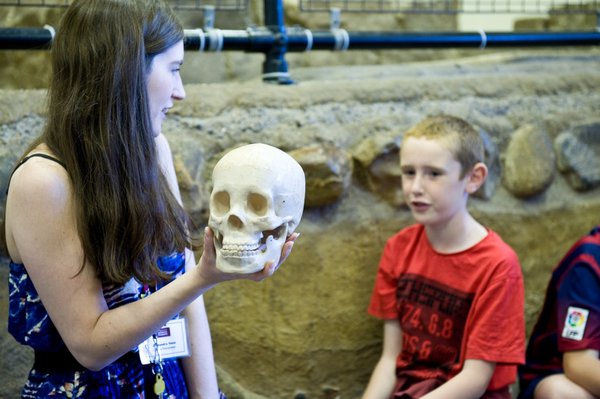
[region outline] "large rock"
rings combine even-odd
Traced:
[[[557,153],[557,160],[558,168],[565,176],[573,188],[577,190],[588,190],[600,185],[600,122],[594,122],[575,126],[569,131],[563,132],[555,139],[554,146]]]
[[[556,171],[555,158],[551,140],[545,131],[535,124],[526,124],[518,129],[511,138],[504,157],[504,185],[513,195],[524,198],[531,197],[542,193],[552,182]]]
[[[316,144],[311,146],[298,149],[290,152],[290,155],[294,157],[302,167],[304,171],[306,180],[306,191],[305,206],[312,207],[331,205],[339,201],[346,193],[351,182],[352,174],[352,161],[349,154],[332,145],[320,145]]]
[[[391,204],[397,206],[403,205],[404,199],[402,192],[402,185],[399,155],[401,136],[391,138],[386,136],[378,135],[373,135],[360,142],[353,150],[353,155],[357,168],[356,177],[358,182],[362,182],[367,188]]]

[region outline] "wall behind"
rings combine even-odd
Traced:
[[[187,99],[176,106],[164,127],[175,156],[185,204],[200,228],[206,223],[212,167],[224,151],[246,142],[264,142],[294,153],[307,172],[307,206],[298,230],[302,233],[289,260],[273,278],[262,283],[238,282],[224,284],[205,294],[222,385],[232,398],[291,398],[300,391],[310,398],[358,397],[380,352],[382,324],[365,313],[381,251],[388,236],[412,222],[409,212],[402,206],[398,183],[397,153],[404,130],[429,114],[442,112],[457,115],[477,126],[487,138],[488,161],[494,169],[485,191],[469,202],[472,211],[482,222],[499,233],[519,254],[526,280],[528,326],[535,320],[550,271],[574,240],[597,224],[600,213],[598,150],[600,139],[600,52],[596,49],[566,50],[558,51],[511,51],[449,61],[365,67],[311,68],[294,70],[295,86],[266,85],[257,79],[242,83],[186,85]],[[0,90],[0,187],[5,187],[16,158],[44,124],[44,90]],[[0,367],[4,389],[14,393],[21,383],[30,358],[2,328],[0,347],[11,356],[3,361],[20,367]],[[583,171],[564,166],[575,160],[563,144],[579,140],[587,150]],[[6,283],[0,286],[1,320],[6,321]],[[0,212],[3,216],[4,190],[0,191]]]

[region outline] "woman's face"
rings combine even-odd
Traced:
[[[154,57],[151,63],[150,70],[147,81],[147,90],[149,98],[149,108],[154,136],[158,136],[161,132],[162,123],[165,118],[168,111],[173,105],[174,100],[184,100],[185,94],[180,74],[180,68],[183,63],[184,53],[183,41],[180,41]]]

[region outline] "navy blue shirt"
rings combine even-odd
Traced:
[[[531,398],[536,385],[545,376],[564,372],[562,366],[562,354],[565,352],[586,349],[600,350],[600,225],[575,243],[554,270],[546,292],[546,296],[542,311],[531,334],[526,354],[526,364],[519,369],[521,392],[520,399]]]

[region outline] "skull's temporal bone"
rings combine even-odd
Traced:
[[[260,143],[237,147],[221,158],[213,170],[213,187],[211,195],[209,225],[215,233],[215,246],[217,254],[217,268],[227,272],[250,273],[263,269],[266,263],[279,261],[283,244],[299,224],[304,206],[305,184],[305,177],[301,167],[291,156],[275,147]]]

